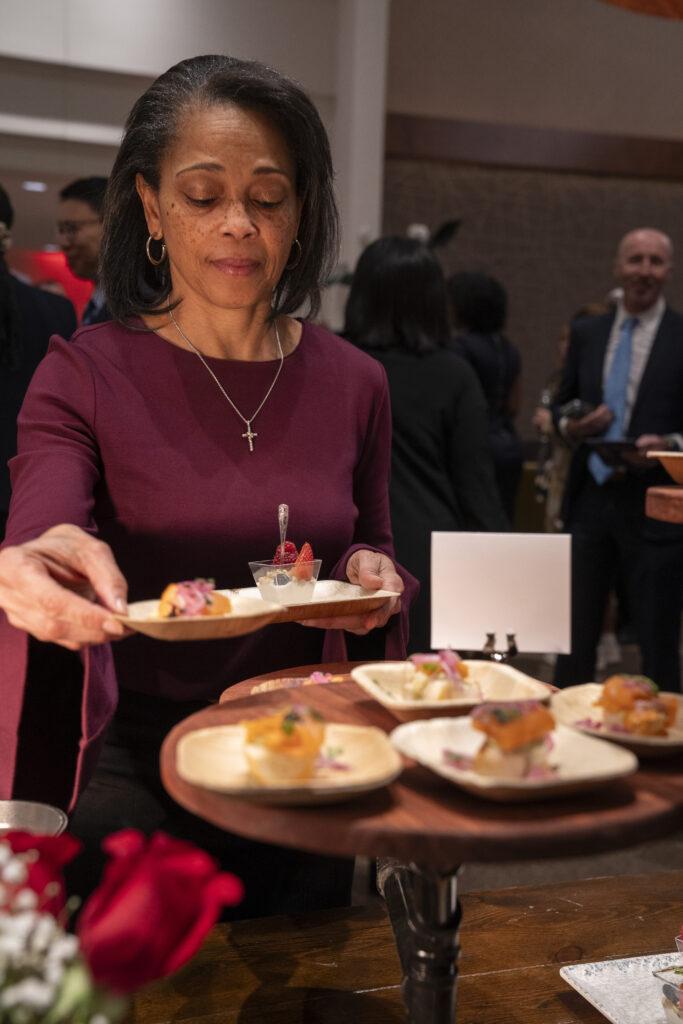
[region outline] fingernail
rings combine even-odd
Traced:
[[[114,603],[114,607],[117,612],[124,615],[127,614],[127,606],[126,601],[120,596],[115,598]]]

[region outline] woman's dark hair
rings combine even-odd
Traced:
[[[474,272],[461,272],[450,277],[447,282],[447,288],[456,327],[482,334],[494,334],[503,330],[507,316],[507,293],[498,280],[486,274]]]
[[[360,347],[369,350],[400,348],[419,354],[434,350],[448,342],[449,330],[444,274],[436,257],[422,242],[411,238],[388,236],[375,241],[364,250],[355,269],[345,312],[344,336]]]
[[[120,320],[161,310],[170,293],[171,283],[167,261],[157,269],[148,262],[145,251],[148,230],[134,180],[139,172],[154,189],[159,188],[161,163],[178,132],[184,115],[192,108],[231,104],[261,113],[282,133],[296,167],[296,191],[303,204],[298,233],[302,257],[296,262],[298,247],[293,247],[293,268],[285,270],[274,292],[272,316],[294,312],[308,302],[311,316],[319,310],[320,286],[332,269],[336,260],[338,220],[332,185],[333,171],[328,138],[317,110],[300,87],[276,71],[261,64],[220,55],[207,55],[184,60],[163,73],[134,104],[126,123],[123,139],[110,178],[105,206],[105,222],[101,264],[101,282],[113,317]]]
[[[20,316],[13,281],[4,254],[5,245],[9,238],[9,234],[14,218],[14,212],[9,197],[0,185],[0,366],[12,369],[17,366],[20,354]]]

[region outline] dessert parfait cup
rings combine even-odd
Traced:
[[[272,560],[249,562],[249,566],[261,596],[266,601],[283,605],[296,605],[310,602],[313,597],[322,562],[319,558],[309,562],[285,564],[276,564]]]

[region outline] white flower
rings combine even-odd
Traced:
[[[79,948],[79,939],[74,935],[66,933],[60,933],[54,940],[47,951],[47,955],[48,961],[65,961],[73,959],[77,955]]]
[[[42,952],[47,950],[57,933],[61,931],[54,918],[48,914],[37,915],[37,920],[32,934],[30,943],[32,950]]]
[[[14,897],[12,901],[12,907],[15,911],[30,910],[37,908],[38,899],[37,895],[32,889],[21,889]],[[2,895],[0,892],[0,902],[2,899]]]
[[[28,874],[27,868],[23,862],[16,857],[11,859],[5,864],[0,873],[3,881],[11,885],[17,885],[22,884],[26,881]]]
[[[8,842],[0,842],[0,866],[5,865],[13,856],[13,852]]]
[[[34,978],[24,978],[24,979],[0,991],[0,1005],[9,1008],[20,1005],[32,1008],[36,1010],[47,1010],[52,1003],[56,994],[54,986]]]

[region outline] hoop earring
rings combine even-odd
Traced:
[[[298,266],[301,261],[303,254],[302,246],[298,239],[299,238],[295,238],[292,244],[292,248],[295,244],[298,248],[298,257],[294,263],[289,263],[285,265],[285,270],[293,270]]]
[[[161,250],[159,258],[154,258],[151,252],[151,244],[153,240],[156,241],[150,233],[146,242],[145,248],[148,261],[155,267],[159,266],[166,260],[167,254],[165,243],[161,240]]]

